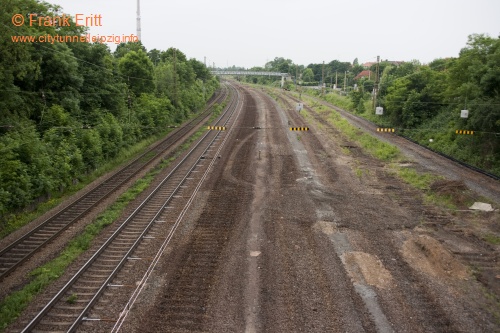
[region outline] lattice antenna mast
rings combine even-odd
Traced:
[[[137,35],[139,40],[141,40],[141,23],[140,6],[140,0],[137,0]]]

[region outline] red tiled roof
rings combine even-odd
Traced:
[[[361,72],[353,79],[356,80],[357,80],[363,77],[370,77],[368,78],[374,77],[374,76],[373,72],[372,72],[368,70],[365,70]]]

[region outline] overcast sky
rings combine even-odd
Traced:
[[[356,58],[362,63],[375,60],[378,54],[383,59],[408,61],[414,59],[427,63],[437,58],[457,57],[461,48],[465,47],[469,34],[484,33],[496,38],[500,36],[500,0],[358,0],[354,1],[320,0],[253,0],[249,1],[229,0],[179,0],[173,1],[141,0],[142,42],[148,50],[155,48],[165,50],[172,46],[178,48],[190,58],[194,58],[221,67],[236,65],[247,68],[263,65],[277,56],[292,59],[294,63],[305,65],[336,60],[351,62]],[[102,14],[102,27],[90,28],[92,34],[109,35],[136,34],[136,14],[137,0],[50,0],[46,2],[62,5],[64,12],[73,16],[77,14]],[[109,45],[113,51],[117,46]]]

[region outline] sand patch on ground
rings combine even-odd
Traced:
[[[413,236],[404,242],[401,251],[405,259],[415,270],[423,272],[434,277],[463,279],[467,279],[469,275],[466,267],[453,257],[452,253],[445,248],[438,240],[426,235],[420,235],[418,236]]]
[[[314,228],[316,231],[320,231],[329,236],[334,234],[337,230],[336,224],[332,222],[326,221],[319,221],[314,224]]]
[[[389,287],[393,282],[392,276],[377,257],[367,253],[355,251],[353,252],[347,252],[342,255],[342,260],[349,274],[355,283],[364,284],[363,282],[369,285],[382,289]]]

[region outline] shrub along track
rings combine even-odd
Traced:
[[[162,203],[165,199],[169,203],[177,200],[178,194],[184,190],[191,178],[182,177],[176,175],[183,170],[185,164],[192,163],[188,159],[200,159],[199,153],[194,150],[184,158],[186,162],[173,169],[162,184],[165,183],[165,189],[158,187],[159,201],[152,195],[147,197],[144,203],[142,210],[134,210],[131,216],[119,226],[118,231],[124,226],[124,230],[119,234],[114,232],[112,237],[118,238],[117,245],[112,244],[107,248],[111,248],[111,253],[104,254],[110,259],[97,259],[97,255],[93,256],[89,261],[89,265],[93,262],[97,262],[97,267],[92,267],[83,278],[83,283],[78,281],[79,285],[72,287],[69,282],[63,290],[54,299],[62,299],[63,305],[55,306],[60,308],[54,312],[50,314],[56,318],[53,322],[45,320],[45,328],[50,330],[56,327],[60,323],[62,328],[72,322],[67,323],[74,314],[82,309],[82,302],[84,307],[92,296],[94,287],[103,276],[109,273],[104,273],[116,259],[119,252],[127,251],[125,246],[134,242],[133,239],[139,235],[139,239],[147,239],[154,238],[155,230],[159,228],[156,224],[161,225],[162,221],[157,221],[153,218],[154,214],[153,210],[157,207],[165,208]],[[219,136],[213,136],[219,131],[211,131],[206,134],[197,145],[203,150],[204,141],[211,140],[219,141]],[[141,236],[140,226],[134,226],[134,224],[144,224],[151,217],[154,221],[149,223],[147,228],[151,229],[152,236],[145,234]],[[196,164],[190,168],[198,170],[185,171],[184,173],[192,173],[201,172],[202,166]],[[81,272],[75,273],[78,267],[76,266],[71,274],[76,278]],[[133,247],[143,246],[138,240]],[[228,121],[227,115],[218,122]],[[65,316],[69,317],[66,321],[60,319]],[[41,321],[33,320],[34,326]],[[84,310],[83,315],[88,315],[88,310]],[[110,278],[110,283],[112,276],[117,274],[114,271]],[[175,185],[176,182],[181,182],[181,185]],[[123,261],[127,262],[127,255]],[[23,318],[30,318],[28,314]],[[32,330],[31,325],[27,330]],[[67,302],[66,307],[64,304],[65,300]],[[228,96],[226,92],[223,96]],[[235,95],[232,99],[237,99]],[[192,132],[190,128],[187,132]],[[158,212],[158,217],[162,214]],[[49,310],[52,306],[46,308]],[[33,308],[37,307],[36,303]],[[229,111],[225,113],[231,114]],[[235,109],[233,104],[232,109]],[[176,201],[181,201],[181,198]],[[115,226],[110,229],[115,229]]]
[[[0,280],[3,286],[0,296],[5,296],[12,286],[21,284],[26,279],[20,278],[35,267],[39,266],[56,255],[58,251],[50,250],[50,256],[46,254],[47,245],[57,240],[57,249],[61,250],[71,236],[67,235],[58,239],[68,228],[72,234],[87,224],[90,216],[95,216],[100,212],[132,184],[138,178],[150,170],[162,160],[172,156],[175,149],[188,139],[212,114],[214,104],[223,102],[228,96],[228,89],[222,89],[212,97],[204,111],[198,116],[189,121],[152,146],[128,163],[91,186],[81,194],[77,194],[76,198],[68,204],[64,204],[50,212],[40,219],[0,241]],[[12,279],[8,276],[22,265],[21,273],[12,275]],[[29,258],[29,263],[25,264]]]

